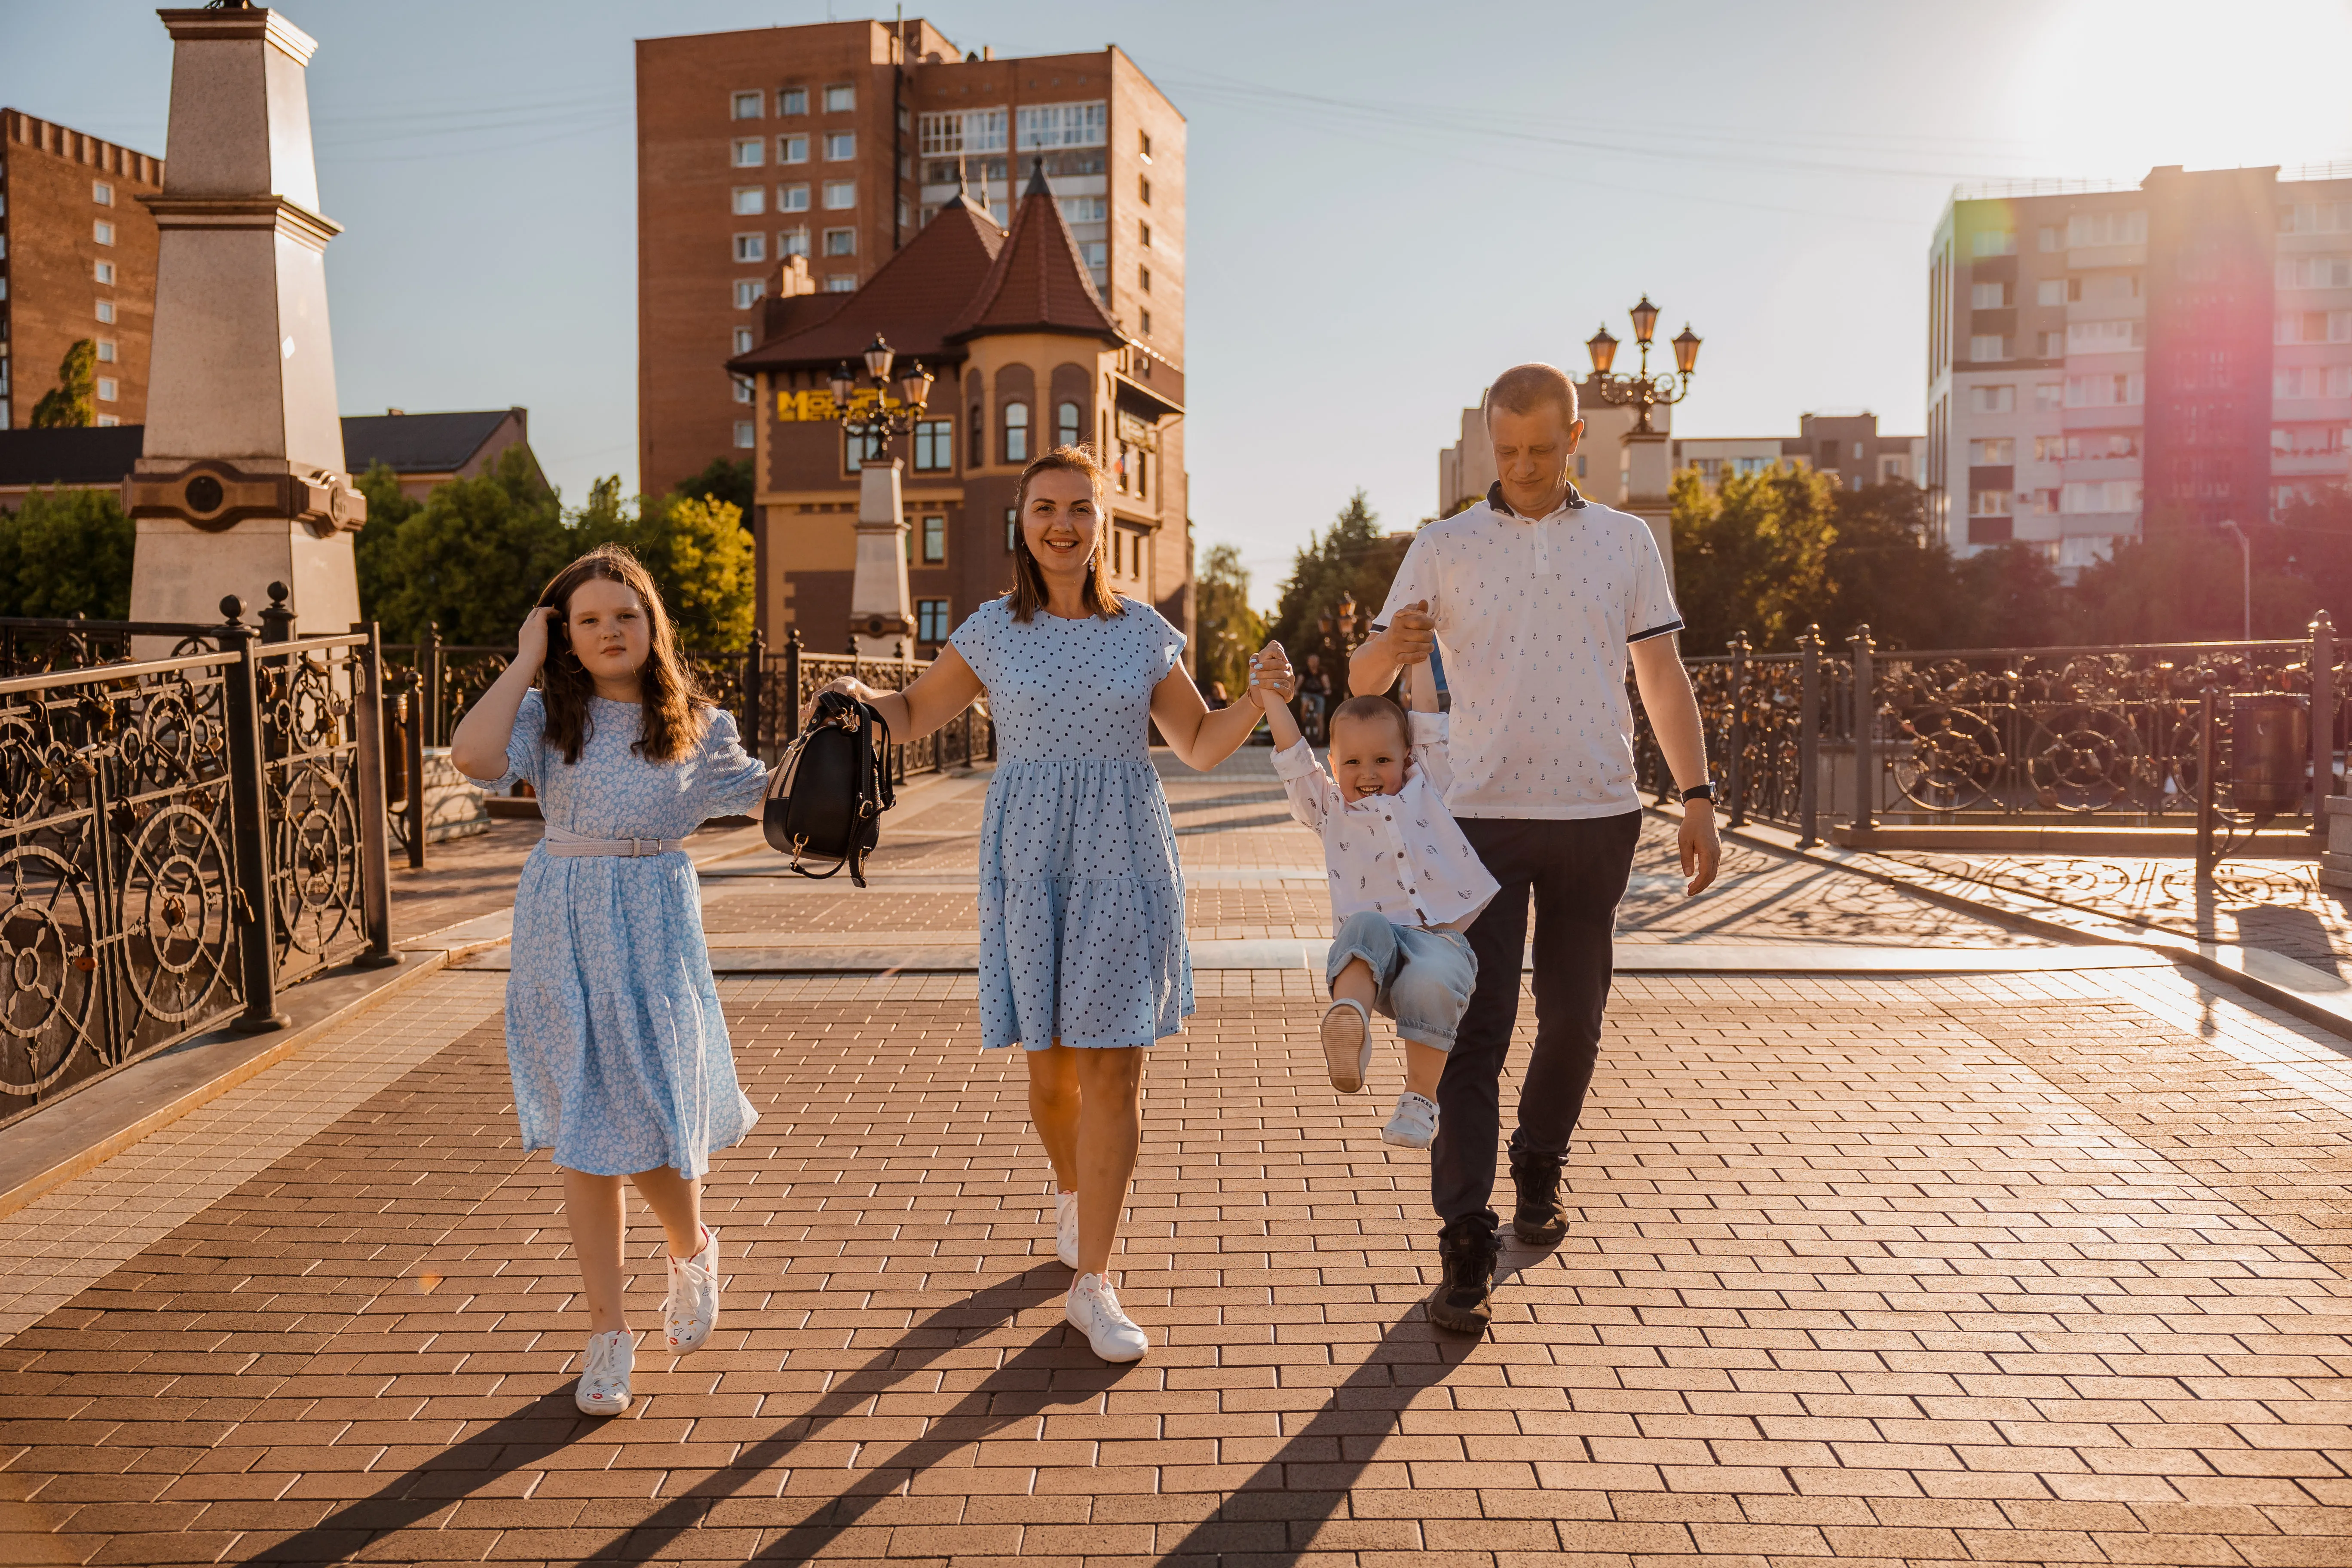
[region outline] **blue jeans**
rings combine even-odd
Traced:
[[[1354,959],[1365,961],[1376,984],[1374,1009],[1396,1021],[1397,1033],[1405,1039],[1449,1051],[1476,984],[1477,966],[1468,938],[1460,931],[1399,926],[1377,912],[1364,911],[1347,917],[1334,936],[1327,963],[1327,986]]]

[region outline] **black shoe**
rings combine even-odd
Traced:
[[[1510,1171],[1517,1194],[1512,1226],[1518,1238],[1529,1245],[1554,1247],[1566,1237],[1570,1223],[1562,1192],[1563,1155],[1537,1153],[1515,1147],[1509,1151]]]
[[[1499,1251],[1498,1239],[1485,1216],[1474,1215],[1451,1221],[1440,1234],[1442,1280],[1426,1300],[1429,1320],[1438,1327],[1457,1333],[1482,1334],[1491,1321],[1494,1277]]]

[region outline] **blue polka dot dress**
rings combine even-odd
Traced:
[[[738,1143],[758,1119],[740,1087],[705,942],[697,874],[683,850],[644,857],[551,857],[541,844],[524,861],[517,890],[505,1020],[509,1059],[523,1147],[550,1150],[562,1169],[616,1176],[667,1166],[691,1179],[705,1173],[711,1151]],[[500,789],[521,778],[534,784],[546,822],[593,837],[682,838],[710,817],[759,811],[768,770],[742,750],[732,718],[714,710],[699,748],[675,763],[653,763],[633,751],[641,718],[636,706],[591,698],[591,732],[573,765],[545,740],[546,714],[539,690],[524,695],[508,749],[508,772],[484,784]]]
[[[1194,1008],[1174,826],[1148,748],[1152,690],[1177,664],[1185,637],[1146,604],[1122,597],[1124,615],[1070,621],[1041,611],[1027,624],[1016,622],[1003,599],[977,610],[950,639],[987,689],[1000,759],[987,796],[979,849],[980,997],[984,1047],[1139,1047],[1178,1031]]]

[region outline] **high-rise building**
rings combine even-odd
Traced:
[[[816,292],[854,292],[942,208],[957,203],[960,174],[1001,227],[1010,225],[1015,195],[1040,165],[1089,276],[1118,328],[1151,356],[1178,368],[1184,363],[1185,121],[1120,49],[1007,59],[962,51],[926,20],[866,20],[642,40],[637,45],[640,481],[652,493],[701,471],[715,457],[749,457],[757,430],[751,383],[725,366],[765,340],[763,304],[796,258]]]
[[[2352,163],[2282,174],[2278,169],[2154,170],[2136,187],[2095,188],[2042,183],[1955,195],[1941,218],[1928,258],[1930,349],[1927,468],[1933,527],[1958,552],[2030,542],[2069,574],[2150,529],[2262,520],[2292,497],[2347,477],[2347,426],[2352,424]]]
[[[94,342],[96,424],[111,426],[144,422],[154,307],[158,238],[156,221],[138,198],[161,191],[164,162],[15,110],[0,108],[0,429],[27,426],[38,399],[55,384],[60,364],[76,342]]]

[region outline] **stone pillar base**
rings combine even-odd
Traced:
[[[2325,834],[2317,878],[2324,888],[2352,893],[2352,796],[2330,796],[2324,801],[2323,821]]]

